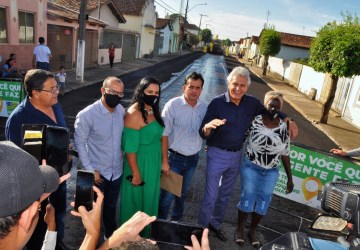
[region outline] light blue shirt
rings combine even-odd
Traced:
[[[74,143],[77,150],[82,164],[85,169],[89,171],[99,171],[102,176],[109,180],[115,180],[121,176],[123,169],[123,154],[121,148],[121,141],[124,124],[124,120],[125,110],[120,104],[116,106],[115,110],[113,112],[109,112],[99,99],[98,100],[78,113],[74,126],[75,130]]]
[[[198,132],[199,128],[207,110],[207,106],[204,102],[199,99],[195,107],[190,106],[186,101],[183,95],[169,100],[165,105],[162,112],[162,117],[165,124],[165,128],[163,132],[163,136],[167,136],[169,148],[177,152],[186,156],[193,155],[197,153],[201,150],[203,141]]]

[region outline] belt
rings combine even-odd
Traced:
[[[184,155],[179,153],[178,152],[173,150],[170,148],[167,150],[172,153],[180,156],[186,157],[188,157]]]
[[[217,146],[219,149],[226,151],[233,152],[237,152],[241,150],[241,146],[240,148],[225,148]]]

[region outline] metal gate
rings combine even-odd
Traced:
[[[97,66],[98,64],[98,31],[92,30],[86,30],[85,35],[85,67],[90,67]]]
[[[65,69],[72,69],[72,57],[73,35],[73,28],[48,24],[47,29],[48,27],[47,39],[46,43],[48,47],[49,47],[51,51],[52,57],[50,61],[50,67],[52,71],[58,71],[60,67],[64,65]]]
[[[135,35],[131,34],[124,34],[123,39],[123,44],[122,57],[122,61],[128,61],[135,60],[136,46],[136,39]]]

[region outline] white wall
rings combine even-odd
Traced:
[[[343,118],[358,127],[360,127],[360,76],[356,76],[353,81],[352,85],[349,91],[349,96],[347,100],[347,103],[345,103],[345,107],[343,115]]]
[[[325,78],[325,74],[324,73],[316,72],[313,68],[304,65],[302,69],[302,72],[298,88],[298,90],[306,94],[308,94],[311,89],[311,88],[315,88],[317,91],[316,95],[315,100],[319,100],[320,99],[320,95],[323,87],[323,83]]]
[[[160,35],[163,39],[163,47],[159,50],[159,54],[167,54],[169,51],[169,42],[171,34],[171,31],[168,24],[164,29],[161,30],[162,34]]]
[[[141,27],[141,31],[140,52],[140,57],[143,57],[144,54],[147,54],[154,50],[155,36],[156,19],[154,1],[150,1],[148,0],[145,4],[145,8],[142,19]],[[145,27],[145,25],[152,25],[152,27]]]
[[[305,49],[293,47],[282,45],[280,51],[276,56],[277,58],[281,58],[285,60],[290,60],[300,58],[309,58],[310,54],[308,49]]]

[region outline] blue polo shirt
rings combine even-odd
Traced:
[[[209,105],[205,116],[199,130],[200,136],[205,139],[208,146],[214,146],[219,148],[236,149],[240,149],[244,141],[245,135],[254,117],[259,114],[264,110],[264,107],[259,100],[252,96],[245,93],[238,106],[231,102],[228,91],[225,93],[214,98]],[[212,130],[209,136],[205,137],[203,131],[204,125],[214,119],[226,119],[225,124]]]
[[[28,95],[26,97],[11,114],[7,120],[5,128],[5,132],[6,140],[10,140],[20,147],[22,138],[21,137],[21,132],[22,124],[45,124],[55,126],[63,127],[67,127],[62,109],[59,103],[55,104],[52,108],[53,108],[57,123],[55,122],[48,116],[44,113],[36,109],[30,102]]]

